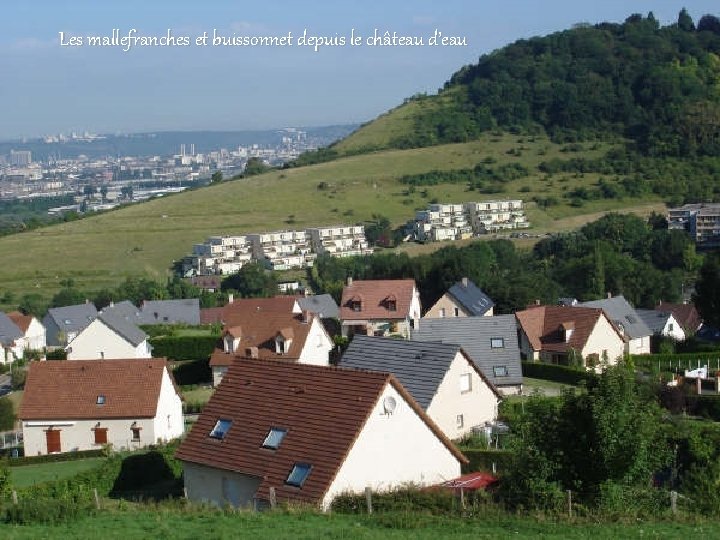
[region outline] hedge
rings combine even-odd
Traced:
[[[720,352],[714,352],[683,353],[665,354],[639,355],[631,355],[631,362],[637,367],[642,367],[652,369],[656,369],[659,367],[661,371],[667,371],[679,367],[683,369],[695,369],[698,365],[698,361],[701,365],[708,365],[709,368],[720,366]]]
[[[510,467],[513,454],[510,450],[493,450],[471,449],[461,449],[462,453],[468,458],[469,463],[463,466],[463,473],[481,471],[493,471],[493,462],[496,466],[496,472],[500,472]]]
[[[220,336],[164,336],[150,338],[149,341],[152,348],[153,357],[165,357],[169,359],[181,361],[188,360],[196,360],[207,359],[212,353],[216,347]]]
[[[189,385],[196,385],[210,382],[212,379],[212,374],[208,358],[190,361],[172,363],[173,371],[173,375],[177,384],[182,386]]]
[[[93,457],[103,457],[107,455],[105,449],[93,449],[91,450],[70,452],[58,454],[52,454],[36,456],[27,456],[7,459],[7,463],[10,467],[32,465],[43,463],[80,460]]]
[[[714,421],[720,421],[720,395],[686,395],[687,411],[688,413],[706,418],[712,419]]]
[[[578,385],[583,382],[587,382],[595,378],[594,373],[565,366],[550,364],[539,362],[522,362],[522,370],[523,376],[573,385]]]

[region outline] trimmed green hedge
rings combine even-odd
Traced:
[[[470,462],[463,466],[463,473],[482,471],[492,471],[492,464],[496,463],[496,472],[500,472],[507,469],[510,466],[512,458],[512,452],[508,450],[493,450],[471,449],[464,449],[460,449]]]
[[[11,467],[40,464],[42,463],[57,462],[80,460],[93,457],[102,457],[106,455],[105,449],[94,449],[92,450],[70,452],[59,454],[53,454],[37,456],[29,456],[14,458],[8,458],[7,464]]]
[[[173,375],[177,384],[182,386],[189,385],[196,385],[211,382],[212,378],[212,374],[208,358],[191,361],[179,362],[173,364]]]
[[[550,364],[539,362],[522,362],[522,370],[523,376],[573,385],[577,385],[595,378],[594,373],[565,366]]]
[[[150,338],[149,341],[152,348],[152,353],[154,357],[165,357],[172,360],[182,361],[207,359],[212,353],[216,347],[220,336],[164,336]]]

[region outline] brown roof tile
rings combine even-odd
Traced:
[[[670,312],[686,332],[695,333],[700,326],[702,320],[694,305],[695,304],[677,304],[664,302],[660,302],[660,304],[655,307],[655,311],[664,312]]]
[[[18,311],[14,311],[7,314],[7,315],[20,330],[25,334],[27,331],[33,319],[33,315],[25,315]]]
[[[237,299],[223,307],[202,309],[200,316],[202,324],[208,324],[217,322],[226,323],[231,316],[249,313],[290,313],[292,312],[299,297],[290,295],[279,295],[272,298],[245,298]]]
[[[167,368],[166,359],[124,359],[120,360],[55,361],[31,362],[27,377],[24,394],[18,417],[23,420],[94,419],[111,418],[151,418],[155,416],[160,392],[163,373]],[[105,396],[105,403],[101,405],[96,404],[98,396]]]
[[[621,339],[622,337],[615,326],[605,315],[601,309],[575,306],[534,306],[516,313],[517,319],[534,350],[540,350],[556,352],[565,352],[569,349],[582,350],[600,317],[605,317]],[[565,341],[563,329],[573,330],[569,341]]]
[[[176,454],[178,459],[211,467],[234,471],[263,479],[255,496],[268,500],[270,487],[274,487],[279,500],[317,502],[324,496],[386,386],[392,384],[416,412],[459,460],[465,464],[466,459],[442,433],[392,375],[385,373],[257,360],[246,360],[231,367]],[[295,462],[311,463],[312,470],[302,488],[286,485],[285,480]],[[287,433],[277,451],[260,447],[271,427],[287,429]],[[209,437],[218,419],[228,419],[233,422],[225,438],[220,440]]]
[[[344,287],[340,308],[340,316],[342,320],[404,319],[409,315],[413,294],[416,289],[414,279],[400,279],[398,280],[356,280]],[[351,305],[355,301],[361,301],[361,310],[356,312]],[[396,310],[389,309],[394,301]]]

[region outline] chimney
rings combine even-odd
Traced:
[[[312,317],[311,313],[307,310],[303,310],[302,313],[302,322],[306,324],[311,322],[312,318]]]
[[[258,349],[257,347],[250,347],[246,349],[246,356],[249,358],[253,359],[257,359],[259,354]]]
[[[233,293],[229,293],[228,296],[228,304],[232,304],[234,301],[234,295]]]
[[[353,284],[353,278],[350,276],[348,276],[347,281],[347,285],[350,286]]]
[[[540,299],[535,299],[535,305],[537,306],[541,305],[541,303]]]
[[[461,281],[462,281],[462,286],[466,288],[468,287],[468,279],[467,277],[463,277]]]

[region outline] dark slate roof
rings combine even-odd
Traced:
[[[494,302],[479,288],[471,280],[464,280],[452,286],[447,292],[454,297],[459,304],[473,316],[481,316],[494,306]]]
[[[95,305],[91,303],[78,304],[79,305],[50,308],[47,316],[53,319],[60,331],[65,332],[79,332],[89,325],[98,315]]]
[[[344,367],[392,373],[410,393],[422,408],[427,410],[460,347],[452,344],[415,342],[388,338],[355,335],[339,363]]]
[[[655,334],[661,334],[669,318],[672,314],[670,312],[666,312],[644,309],[636,309],[635,311],[640,318],[650,329]]]
[[[613,321],[630,339],[634,339],[652,335],[653,333],[638,315],[635,310],[622,295],[618,295],[611,298],[580,303],[581,306],[599,308],[603,310],[611,321]]]
[[[135,324],[139,324],[139,309],[127,299],[121,302],[113,303],[101,310],[103,314],[108,314],[135,322]]]
[[[149,337],[137,326],[135,322],[112,312],[101,312],[98,318],[111,329],[129,342],[134,346],[137,346]]]
[[[330,294],[326,294],[303,297],[298,299],[298,304],[303,311],[308,311],[311,313],[320,315],[321,318],[339,318],[339,307]]]
[[[515,315],[501,315],[491,317],[469,317],[426,319],[421,320],[418,328],[412,334],[412,341],[453,343],[460,345],[487,378],[497,387],[522,385],[522,374],[519,348],[517,342],[517,328]],[[508,377],[496,377],[493,368],[497,366],[507,366]],[[491,338],[503,338],[503,348],[491,348]]]
[[[12,345],[15,340],[23,336],[23,333],[20,329],[5,313],[0,311],[0,344],[5,345]]]
[[[145,301],[139,310],[140,314],[140,319],[138,324],[164,324],[183,323],[191,325],[200,325],[200,308],[199,299],[179,299],[172,300]]]

